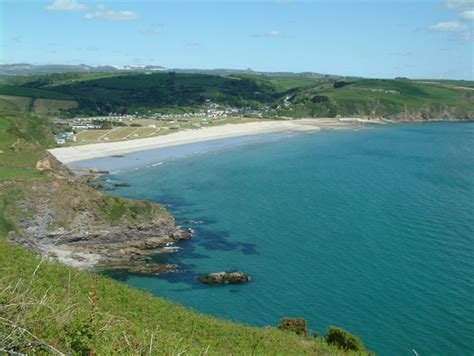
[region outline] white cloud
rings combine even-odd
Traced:
[[[271,31],[270,31],[262,33],[254,34],[253,37],[262,37],[273,38],[280,37],[283,35],[282,32],[274,30],[273,30]]]
[[[188,48],[198,48],[202,47],[202,44],[198,42],[192,41],[186,41],[184,44],[185,47]]]
[[[474,20],[474,10],[467,10],[463,12],[459,15],[462,19],[470,20]]]
[[[462,33],[462,38],[466,41],[471,41],[472,39],[472,31],[466,31]]]
[[[136,20],[139,18],[138,14],[132,11],[125,10],[119,11],[110,10],[108,11],[98,11],[92,12],[85,14],[84,18],[88,20],[96,19],[100,19],[108,21],[131,21]]]
[[[462,8],[466,8],[473,7],[474,5],[474,0],[447,0],[445,3],[446,7],[451,9]]]
[[[158,24],[159,25],[153,25],[148,27],[141,30],[142,33],[151,35],[155,35],[161,33],[163,29],[163,26]]]
[[[99,3],[100,4],[96,4],[96,8],[99,10],[104,10],[106,8],[105,4]]]
[[[450,21],[448,22],[441,22],[434,25],[430,26],[430,30],[434,31],[447,32],[456,32],[469,30],[467,26],[457,21]]]
[[[82,11],[87,9],[86,5],[81,3],[76,0],[55,0],[54,2],[46,6],[46,9],[52,11]]]

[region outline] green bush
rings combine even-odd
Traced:
[[[82,355],[86,356],[94,353],[94,338],[97,332],[94,328],[92,323],[87,321],[80,322],[69,325],[65,328],[65,342],[74,353],[78,355]]]
[[[325,337],[327,343],[347,351],[351,350],[352,351],[365,351],[364,345],[360,339],[341,328],[330,326],[327,330]]]
[[[320,95],[316,95],[310,100],[314,103],[318,103],[329,102],[329,98],[326,96]]]
[[[307,326],[307,322],[305,319],[299,318],[282,318],[280,322],[279,329],[282,330],[287,330],[296,333],[297,335],[301,335],[306,336],[308,332]]]

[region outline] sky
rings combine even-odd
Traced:
[[[0,0],[0,63],[119,65],[137,65],[150,64],[173,68],[213,68],[252,69],[258,71],[274,71],[311,72],[381,78],[405,77],[474,80],[473,62],[474,58],[474,0],[383,0],[361,1],[322,0],[200,1],[196,0],[138,1],[45,0]]]

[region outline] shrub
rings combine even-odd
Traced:
[[[341,81],[336,81],[333,85],[333,87],[337,89],[337,88],[341,88],[350,84],[349,82]]]
[[[93,345],[96,332],[92,323],[87,321],[82,321],[77,323],[71,324],[66,326],[65,331],[65,340],[68,345],[72,351],[78,355],[89,355],[94,354],[94,349]]]
[[[317,103],[329,102],[329,98],[327,96],[319,95],[315,95],[311,100],[312,102]]]
[[[306,336],[308,332],[307,326],[307,322],[305,319],[299,318],[282,318],[280,322],[279,329],[282,330],[287,330],[295,333],[299,335],[303,335]]]
[[[364,346],[361,340],[357,337],[353,335],[341,328],[330,326],[327,330],[325,337],[327,344],[334,345],[344,350],[361,351],[365,350]]]

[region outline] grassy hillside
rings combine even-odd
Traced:
[[[73,100],[61,100],[39,99],[35,99],[33,103],[33,107],[32,111],[39,115],[57,115],[64,111],[70,110],[78,107],[78,103]]]
[[[0,86],[0,94],[50,99],[76,100],[79,104],[79,109],[69,110],[74,114],[107,114],[111,112],[131,113],[148,109],[165,109],[185,112],[203,104],[208,99],[225,105],[258,107],[272,103],[278,95],[275,85],[263,78],[236,76],[223,77],[210,75],[163,73],[142,74],[132,73],[67,73],[41,76],[14,78],[11,83],[16,85]]]
[[[220,76],[203,74],[173,73],[66,73],[40,76],[15,78],[8,86],[0,85],[0,95],[19,96],[36,99],[75,100],[78,104],[77,108],[71,105],[58,107],[56,102],[43,103],[40,114],[56,113],[68,111],[70,115],[84,115],[107,114],[111,112],[128,113],[156,111],[182,113],[200,108],[207,100],[226,106],[261,108],[265,106],[273,108],[266,116],[309,117],[334,117],[338,116],[363,117],[384,117],[396,120],[416,120],[444,118],[474,118],[474,83],[465,81],[413,80],[403,79],[386,80],[334,77],[315,77],[300,75],[267,76],[251,74]],[[12,109],[15,102],[2,100],[4,108]]]
[[[324,83],[308,88],[299,88],[293,91],[288,105],[280,110],[280,114],[297,117],[303,117],[310,116],[319,117],[354,116],[383,117],[395,119],[413,118],[415,119],[474,118],[474,91],[459,86],[449,85],[441,82],[423,83],[406,80],[366,80],[340,81],[332,83]]]
[[[0,114],[0,182],[14,178],[40,176],[40,172],[35,169],[36,162],[45,154],[43,148],[52,146],[53,140],[53,136],[45,119],[38,119],[25,113],[21,118],[18,114]]]
[[[2,86],[0,84],[0,110],[23,112],[33,112],[40,115],[57,115],[66,110],[77,108],[78,104],[72,97],[66,94],[49,90],[42,89],[8,85]]]
[[[36,99],[37,98],[59,100],[73,100],[74,98],[67,94],[60,92],[37,88],[33,88],[21,86],[2,85],[0,88],[0,95],[9,95],[14,96],[27,97]]]
[[[111,111],[116,112],[133,112],[145,108],[182,107],[191,107],[201,105],[208,99],[223,104],[234,106],[250,106],[257,107],[267,103],[272,103],[276,96],[276,90],[272,84],[265,80],[257,80],[244,77],[222,77],[206,75],[163,73],[118,76],[77,82],[67,85],[58,86],[54,89],[75,97],[80,104],[81,110],[97,111],[107,113]]]
[[[327,344],[323,338],[305,337],[273,328],[259,329],[220,320],[200,314],[165,300],[131,288],[107,278],[70,268],[37,255],[11,243],[6,238],[8,232],[17,229],[16,222],[21,214],[31,214],[34,212],[20,212],[18,205],[25,190],[38,191],[35,187],[50,185],[63,190],[55,194],[60,201],[76,200],[87,193],[82,189],[71,189],[69,178],[59,171],[60,167],[42,171],[36,169],[37,162],[45,154],[44,149],[52,144],[51,128],[46,120],[30,115],[0,114],[0,353],[8,351],[32,354],[138,354],[317,354],[334,355],[347,353]],[[110,199],[97,192],[91,195],[94,199]],[[121,216],[128,203],[124,200],[121,204]],[[112,207],[106,211],[115,211]]]
[[[4,95],[0,95],[0,109],[2,110],[22,112],[28,112],[31,110],[31,106],[34,99],[27,97],[20,96]]]

